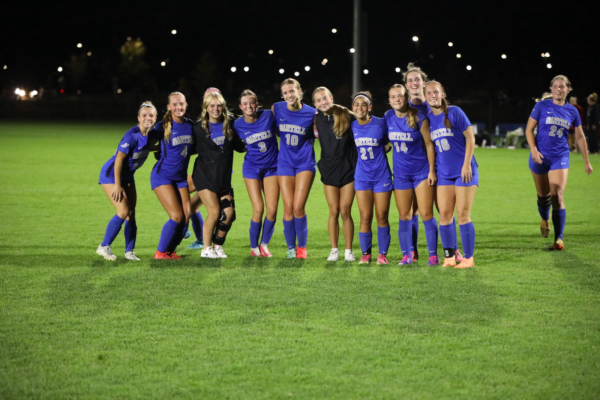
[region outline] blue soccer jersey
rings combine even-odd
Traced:
[[[258,118],[254,123],[247,123],[242,116],[233,123],[233,127],[239,137],[245,142],[247,150],[244,161],[260,168],[275,168],[277,165],[277,160],[279,152],[276,135],[277,131],[277,126],[273,112],[270,110],[257,110]]]
[[[420,104],[415,104],[410,101],[410,98],[409,101],[409,105],[414,108],[418,111],[424,115],[428,115],[427,114],[431,109],[426,101]]]
[[[139,126],[135,126],[128,131],[123,137],[120,142],[116,152],[103,166],[101,171],[101,175],[107,178],[114,178],[114,165],[116,156],[118,152],[124,153],[126,156],[123,162],[121,173],[121,177],[132,177],[137,169],[139,169],[145,162],[149,154],[149,147],[148,136],[143,136],[140,131]]]
[[[161,152],[160,158],[154,168],[155,172],[160,176],[164,178],[179,181],[187,179],[187,174],[190,152],[192,151],[193,135],[191,121],[187,120],[182,124],[172,121],[172,126],[170,140],[168,141],[164,139],[164,130],[162,125],[162,121],[155,125],[152,133],[154,137],[160,138]]]
[[[428,174],[429,170],[429,166],[426,152],[422,136],[420,130],[422,123],[426,118],[422,113],[417,113],[417,127],[413,128],[408,125],[407,116],[398,118],[394,110],[389,110],[384,114],[384,119],[387,124],[389,140],[393,147],[393,168],[394,176],[407,175],[415,175]]]
[[[530,116],[538,122],[538,133],[536,137],[536,144],[538,149],[543,155],[554,156],[563,156],[569,154],[568,137],[569,129],[571,125],[577,127],[581,126],[581,119],[579,113],[575,107],[568,103],[563,106],[555,105],[551,99],[538,102],[534,107]]]
[[[211,130],[211,134],[210,135],[212,141],[216,144],[222,149],[224,145],[225,141],[225,137],[223,131],[223,123],[218,123],[214,124],[209,122]]]
[[[303,166],[312,165],[316,165],[316,160],[313,146],[315,137],[313,126],[316,110],[302,102],[302,108],[298,111],[290,111],[287,107],[287,102],[278,102],[273,105],[274,112],[280,135],[280,149],[278,159],[278,165],[297,168]]]
[[[357,120],[353,121],[351,125],[358,154],[358,160],[355,172],[355,179],[365,181],[381,181],[387,179],[391,179],[391,173],[384,147],[388,142],[388,132],[386,123],[383,118],[371,117],[371,121],[365,125],[360,125]]]
[[[430,111],[427,116],[430,122],[431,140],[435,143],[436,155],[436,165],[438,177],[446,179],[450,179],[460,177],[465,158],[466,148],[466,139],[463,134],[471,124],[465,113],[459,107],[453,106],[448,107],[448,116],[453,128],[447,128],[444,124],[445,117],[443,112],[436,116]],[[474,155],[471,160],[471,166],[474,172],[477,167]]]

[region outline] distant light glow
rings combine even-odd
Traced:
[[[279,69],[279,73],[282,74],[286,71],[282,68],[283,69]]]
[[[127,41],[131,41],[133,39],[131,37],[127,37]]]
[[[541,57],[545,57],[545,53],[543,53],[542,52]]]
[[[328,59],[324,58],[322,61],[322,65],[326,65],[328,61]]]
[[[508,58],[507,57],[506,54],[502,54],[501,58],[504,59]]]
[[[472,69],[471,65],[467,65],[466,68],[466,69],[470,71]]]
[[[60,65],[57,69],[58,72],[62,72],[63,70],[63,69]]]
[[[337,33],[337,29],[333,28],[332,31],[332,33],[335,33],[333,34]]]
[[[461,58],[462,57],[460,53],[459,52],[456,56],[457,58]]]
[[[550,53],[546,52],[545,55],[545,57],[550,57]]]
[[[81,90],[78,90],[77,93],[79,96],[81,94]]]
[[[413,36],[412,39],[414,42],[418,42],[419,40],[418,36]]]
[[[356,50],[353,48],[351,48],[349,49],[350,53],[355,53]]]
[[[117,91],[117,93],[121,94],[122,93],[122,89],[119,88]]]
[[[449,47],[453,47],[453,42],[449,42],[448,45]]]
[[[399,73],[401,72],[401,69],[398,67],[396,67],[395,70],[398,74]]]
[[[294,74],[295,76],[299,76],[300,74],[297,70]]]
[[[304,70],[305,68],[305,71],[308,71],[306,72],[310,71],[310,66],[305,66]]]
[[[248,72],[249,71],[249,67],[247,66],[245,66],[244,69],[245,72]]]
[[[82,48],[82,43],[78,43],[77,46],[77,48]]]
[[[92,54],[91,50],[90,52],[89,50],[87,53],[87,56],[91,56]]]
[[[7,65],[4,65],[3,69],[6,70],[7,69]]]
[[[20,90],[19,96],[20,95],[21,96],[25,96],[26,94],[25,90]]]
[[[16,95],[20,95],[21,89],[19,88],[18,87],[15,91],[15,93]]]
[[[269,50],[268,53],[272,55],[273,53],[274,55],[274,51],[273,50]]]
[[[177,34],[177,30],[172,30],[171,33],[172,35],[176,35]]]
[[[29,97],[32,98],[36,96],[38,94],[37,90],[34,90],[29,93]]]
[[[234,66],[232,67],[231,68],[231,72],[236,72],[237,68]]]
[[[548,69],[551,69],[552,68],[552,64],[550,63],[548,63],[547,66]]]
[[[162,61],[161,64],[161,66],[164,66],[162,67],[166,66],[166,62],[164,61]]]
[[[369,70],[368,69],[364,69],[363,72],[365,75],[369,73]]]

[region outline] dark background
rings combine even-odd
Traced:
[[[216,2],[180,0],[176,2],[122,0],[95,2],[67,1],[58,2],[12,1],[2,5],[0,69],[0,88],[2,92],[1,117],[104,119],[134,118],[139,102],[150,98],[163,108],[168,92],[180,90],[188,97],[191,118],[200,112],[200,99],[205,88],[213,85],[222,89],[230,108],[236,108],[238,95],[245,87],[254,90],[266,106],[279,99],[279,83],[299,71],[298,78],[307,94],[304,102],[311,103],[310,95],[315,87],[323,85],[331,89],[338,103],[350,107],[351,86],[353,6],[352,0],[330,2],[305,0],[301,2],[267,0],[248,2],[221,0]],[[546,91],[553,76],[565,73],[571,80],[580,104],[585,107],[585,96],[600,91],[599,38],[600,2],[567,1],[470,1],[420,2],[363,0],[362,8],[366,34],[362,66],[370,71],[361,75],[363,89],[372,91],[375,97],[375,115],[381,115],[387,108],[387,89],[403,78],[394,68],[405,69],[408,62],[416,62],[432,78],[444,83],[450,101],[463,107],[472,120],[485,122],[489,131],[497,122],[525,122],[533,104],[533,99]],[[119,51],[129,38],[135,43],[138,37],[146,51],[132,59]],[[42,98],[16,100],[15,88],[42,91]],[[550,52],[550,59],[540,56]],[[420,42],[411,41],[416,34]]]

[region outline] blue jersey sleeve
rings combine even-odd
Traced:
[[[423,122],[427,118],[423,113],[419,112],[417,114],[417,122],[419,130],[421,129]]]
[[[465,132],[472,124],[466,115],[463,110],[458,107],[453,107],[452,111],[452,118],[451,120],[453,127],[461,133]],[[450,114],[449,117],[450,119]]]
[[[131,133],[129,132],[125,134],[125,135],[122,139],[119,145],[118,150],[118,151],[123,153],[127,155],[131,155],[135,149],[137,145],[137,138]]]
[[[538,102],[534,107],[530,115],[531,118],[537,121],[539,121],[542,107],[542,102]]]
[[[576,108],[575,110],[572,111],[573,117],[573,127],[577,128],[578,127],[582,125],[581,118],[579,113]]]

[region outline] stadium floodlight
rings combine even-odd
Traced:
[[[82,48],[82,43],[78,43],[77,46],[77,48]]]
[[[545,55],[545,57],[548,57],[546,58],[550,57],[550,53],[546,52]]]
[[[172,30],[171,33],[172,35],[176,35],[177,34],[177,30]]]
[[[245,72],[248,72],[249,71],[249,67],[247,66],[245,66],[244,69]]]
[[[234,66],[232,67],[231,68],[231,72],[236,72],[237,68]]]
[[[363,72],[365,75],[369,73],[369,70],[368,69],[364,69]]]
[[[333,34],[337,33],[337,29],[333,28],[332,31],[332,33],[335,33]]]
[[[122,93],[122,89],[118,88],[120,89],[117,89],[117,93],[121,94]]]
[[[310,66],[305,66],[304,70],[305,68],[305,71],[308,71],[306,72],[310,71]]]
[[[354,48],[350,48],[349,51],[351,53],[355,53],[356,50]]]
[[[453,42],[449,42],[448,45],[449,47],[453,47]]]
[[[162,61],[161,64],[161,66],[164,66],[162,67],[166,66],[166,62],[164,61]]]
[[[328,59],[324,58],[322,62],[322,65],[326,65],[328,61]]]
[[[7,65],[4,65],[3,69],[6,70],[7,69]]]
[[[280,70],[279,68],[279,73],[282,74],[286,71],[282,68]]]
[[[412,39],[414,42],[418,42],[419,40],[418,36],[413,36]]]
[[[470,71],[472,69],[471,65],[467,65],[466,68],[466,69]]]
[[[457,58],[461,58],[462,56],[459,52],[456,56]]]
[[[90,52],[89,50],[87,53],[87,56],[91,56],[92,54],[91,50]]]
[[[551,69],[552,68],[552,64],[550,63],[548,63],[547,66],[548,69]]]
[[[15,94],[18,95],[20,94],[21,90],[22,89],[18,88],[15,90]]]
[[[299,76],[300,74],[297,70],[294,74],[295,76]]]
[[[271,56],[274,52],[273,50],[269,50],[268,52]]]
[[[396,67],[395,70],[395,72],[400,73],[401,71],[402,70],[398,67]]]
[[[19,96],[20,95],[21,96],[25,96],[26,93],[25,90],[20,90]]]
[[[502,54],[501,57],[502,59],[506,59],[507,58],[506,54]]]
[[[63,69],[60,65],[57,69],[58,72],[62,72],[63,70]]]

